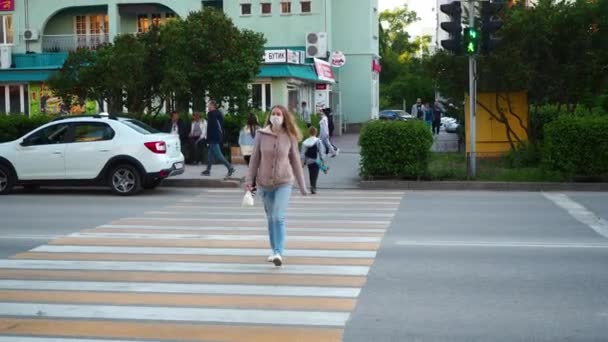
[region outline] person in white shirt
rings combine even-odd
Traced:
[[[201,118],[200,113],[196,112],[193,115],[192,120],[191,127],[189,135],[190,155],[190,163],[194,165],[201,164],[203,163],[202,156],[202,151],[206,142],[207,130],[207,121]]]
[[[322,143],[325,148],[327,155],[331,155],[332,158],[336,156],[337,153],[332,144],[330,140],[329,124],[327,116],[322,110],[319,114],[321,119],[319,123],[320,128],[320,132],[319,137]]]

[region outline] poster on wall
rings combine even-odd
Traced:
[[[15,0],[0,0],[0,11],[14,11],[15,9]]]
[[[79,101],[75,101],[70,108],[67,107],[60,97],[56,95],[49,89],[47,84],[43,83],[31,83],[29,87],[30,91],[30,115],[42,114],[57,115],[95,114],[97,110],[96,102],[89,100],[85,101],[84,105],[80,105]]]

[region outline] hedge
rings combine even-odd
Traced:
[[[0,115],[0,143],[16,140],[23,136],[27,133],[36,128],[47,123],[51,120],[51,117],[38,115],[39,116],[28,117],[22,114],[10,114],[6,115]]]
[[[608,116],[599,116],[567,117],[563,116],[558,119],[546,125],[544,131],[545,137],[543,155],[543,163],[549,169],[562,172],[570,177],[583,176],[608,176]]]
[[[373,177],[392,178],[419,179],[427,174],[433,140],[430,129],[424,122],[417,120],[410,121],[373,121],[365,125],[360,133],[359,144],[361,148],[361,176],[368,179]]]

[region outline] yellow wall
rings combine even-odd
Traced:
[[[501,117],[500,113],[497,109],[496,93],[478,93],[477,98],[476,137],[476,152],[481,156],[485,154],[489,156],[502,154],[510,150],[510,145],[508,141],[506,126],[490,115],[488,110],[494,113],[497,117]],[[516,116],[511,114],[511,112],[515,114],[520,118],[525,128],[528,128],[528,101],[526,92],[499,93],[498,107],[505,115],[512,129],[522,141],[527,141],[527,134],[525,129],[521,125]],[[468,153],[470,149],[469,118],[470,120],[469,100],[469,96],[466,94],[465,120],[466,132],[466,149]],[[511,105],[510,108],[507,99],[510,100]],[[514,136],[512,141],[517,142]]]

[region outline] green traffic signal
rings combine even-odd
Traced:
[[[464,31],[464,41],[465,50],[468,55],[474,55],[478,53],[479,49],[479,33],[476,28],[472,27],[467,27]]]

